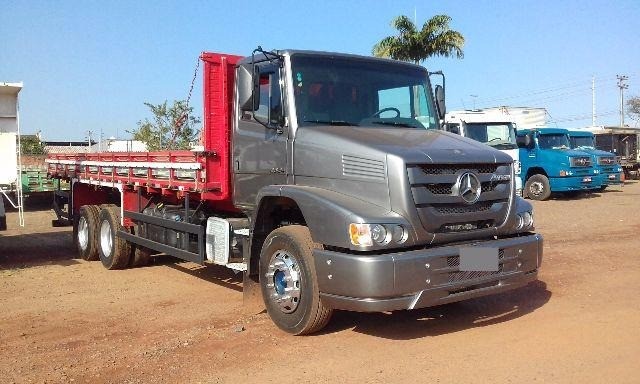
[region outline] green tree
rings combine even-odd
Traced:
[[[386,57],[418,64],[430,57],[435,56],[449,57],[454,55],[460,59],[464,57],[463,51],[464,39],[462,34],[449,28],[451,17],[444,15],[435,15],[424,23],[420,31],[416,26],[407,16],[402,15],[395,18],[390,25],[398,31],[398,36],[388,36],[373,46],[372,55],[380,57]]]
[[[27,155],[42,155],[46,154],[45,146],[36,135],[24,135],[20,137],[20,149],[22,154]]]
[[[635,122],[640,121],[640,96],[630,97],[626,102],[627,110],[628,115],[634,120],[637,121]]]
[[[201,122],[200,118],[192,115],[193,107],[187,107],[186,101],[182,100],[175,100],[171,106],[168,105],[168,101],[166,99],[163,103],[155,105],[147,102],[144,103],[150,110],[152,114],[152,119],[146,118],[138,123],[138,128],[133,133],[133,139],[143,141],[147,146],[148,150],[152,151],[159,150],[182,149],[190,149],[191,145],[199,134],[199,129],[195,128]]]

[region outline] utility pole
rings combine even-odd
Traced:
[[[595,88],[595,76],[592,76],[592,127],[596,127],[596,107]]]
[[[92,134],[94,133],[90,130],[87,131],[88,147],[88,152],[91,152],[92,138]]]
[[[476,110],[476,100],[478,96],[479,95],[472,94],[468,96],[472,97],[473,101],[473,110]]]
[[[617,75],[618,82],[617,85],[619,87],[620,93],[620,127],[624,127],[624,89],[628,89],[628,84],[625,83],[626,80],[628,80],[628,76],[624,75]]]

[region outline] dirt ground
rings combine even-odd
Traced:
[[[509,293],[422,310],[375,314],[338,312],[322,334],[297,338],[282,333],[272,324],[265,313],[249,314],[242,307],[242,277],[220,267],[205,267],[161,257],[148,267],[119,271],[106,271],[99,262],[86,262],[75,258],[70,228],[51,228],[53,213],[44,208],[26,213],[26,227],[16,229],[16,213],[9,213],[9,231],[0,234],[0,383],[341,383],[471,383],[639,383],[640,375],[640,182],[631,181],[624,187],[612,187],[606,192],[573,198],[557,198],[544,202],[534,202],[537,231],[545,236],[545,255],[538,282]]]

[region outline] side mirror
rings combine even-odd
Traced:
[[[445,97],[445,92],[444,88],[440,85],[436,85],[435,90],[435,95],[436,101],[435,99],[438,114],[440,119],[444,119],[445,117],[446,112]]]
[[[237,73],[237,79],[238,103],[241,111],[253,111],[253,91],[254,87],[253,82],[253,76],[251,70],[251,66],[246,64],[238,66]]]
[[[530,134],[526,134],[528,135],[521,136],[517,136],[516,138],[516,142],[519,148],[528,148],[532,147],[533,142],[532,138]]]
[[[252,76],[253,84],[253,98],[252,96],[253,102],[253,111],[257,111],[260,105],[260,68],[256,65],[253,69],[253,78]]]

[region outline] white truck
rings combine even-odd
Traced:
[[[22,87],[22,83],[14,83],[0,82],[0,230],[7,230],[5,207],[5,200],[19,210],[19,214],[20,226],[24,225],[22,211],[22,195],[19,168],[20,170],[19,134],[18,95]]]
[[[514,161],[516,192],[519,196],[522,196],[521,166],[518,147],[516,143],[516,130],[515,125],[509,115],[502,114],[497,111],[473,110],[449,111],[445,116],[445,130],[467,137],[486,144],[511,156]]]

